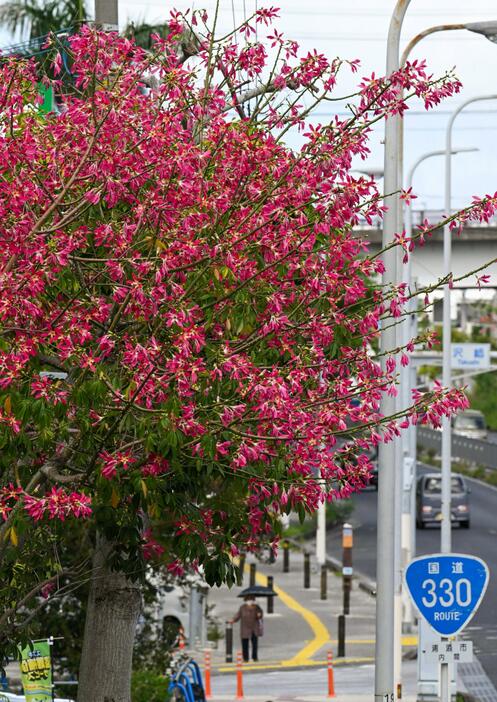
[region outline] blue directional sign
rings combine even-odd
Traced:
[[[410,595],[419,611],[431,627],[442,636],[451,636],[456,634],[466,626],[477,609],[484,595],[488,583],[489,573],[487,565],[479,558],[461,554],[435,554],[414,559],[406,569],[405,579]]]

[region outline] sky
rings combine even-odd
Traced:
[[[259,5],[280,7],[279,29],[287,36],[298,41],[304,51],[315,48],[331,57],[358,58],[361,62],[359,73],[344,80],[335,95],[347,94],[360,77],[385,71],[386,36],[395,0],[279,0],[259,1]],[[423,40],[412,54],[412,58],[426,58],[430,71],[436,75],[454,67],[463,85],[462,93],[428,113],[421,105],[414,105],[406,118],[405,161],[407,170],[418,157],[429,151],[444,148],[445,130],[451,112],[465,100],[482,95],[497,94],[497,46],[482,36],[466,31],[443,32]],[[497,99],[469,106],[455,122],[453,143],[455,147],[477,147],[479,152],[456,155],[453,165],[453,205],[458,208],[467,204],[474,194],[494,193],[497,189]],[[497,2],[490,0],[474,0],[470,3],[459,0],[412,0],[403,25],[402,47],[419,31],[438,24],[497,20]],[[120,0],[120,21],[123,25],[128,20],[162,21],[171,8],[184,9],[190,7],[212,9],[215,0],[176,0],[170,3],[163,0],[143,0],[139,3],[128,0]],[[443,209],[443,158],[437,157],[420,166],[414,181],[414,189],[418,196],[416,207],[437,210]],[[233,28],[233,14],[238,22],[254,10],[257,0],[220,0],[220,28]],[[371,155],[367,167],[381,167],[383,162],[382,138],[384,129],[380,124],[371,138]],[[324,121],[331,116],[319,107],[315,121]],[[344,103],[337,102],[334,107],[338,112],[344,109]]]
[[[362,60],[358,75],[345,77],[337,88],[336,97],[350,93],[362,76],[385,72],[386,36],[395,0],[252,0],[220,0],[220,29],[233,29],[233,15],[238,23],[255,9],[256,4],[280,7],[279,31],[300,43],[303,53],[315,48],[327,55]],[[406,171],[418,157],[429,151],[444,148],[445,128],[451,113],[460,103],[473,97],[497,93],[497,45],[478,35],[466,31],[443,32],[422,41],[411,58],[426,58],[430,71],[436,75],[454,67],[463,84],[462,92],[427,114],[422,105],[414,105],[406,118],[405,159]],[[469,106],[455,122],[454,147],[476,147],[478,152],[457,155],[453,164],[453,207],[459,208],[467,204],[474,194],[495,193],[497,185],[497,99]],[[404,22],[402,41],[403,46],[418,32],[437,24],[471,22],[497,19],[497,3],[493,0],[474,0],[470,3],[457,0],[412,0]],[[184,10],[190,7],[212,9],[216,0],[119,0],[120,23],[122,27],[129,21],[163,22],[172,8]],[[414,181],[414,190],[418,196],[415,206],[420,209],[443,210],[443,158],[437,157],[420,166]],[[371,138],[371,155],[367,167],[381,167],[383,162],[383,126],[379,124]],[[332,115],[320,107],[313,119],[319,122],[327,121]],[[345,103],[338,101],[333,106],[337,112],[345,110]],[[9,44],[9,38],[0,29],[0,43]]]

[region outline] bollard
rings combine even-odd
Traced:
[[[184,631],[183,627],[180,627],[178,633],[178,647],[181,651],[185,649],[185,640]]]
[[[344,576],[343,581],[343,614],[350,614],[350,600],[351,582],[351,578],[347,576]]]
[[[210,650],[205,650],[204,655],[204,687],[205,697],[207,700],[212,698],[211,683],[211,654]]]
[[[267,601],[267,613],[270,614],[274,613],[274,596],[268,596]],[[267,579],[267,587],[272,590],[274,589],[273,584],[274,586],[274,580],[273,576],[268,576]]]
[[[306,552],[304,554],[304,589],[309,589],[310,587],[310,553]]]
[[[326,600],[327,598],[327,568],[324,564],[321,567],[321,600]]]
[[[327,656],[328,662],[328,698],[332,698],[336,697],[334,685],[334,673],[333,668],[332,651],[329,651]]]
[[[225,663],[233,663],[233,626],[230,622],[226,622],[225,635],[225,646],[226,650],[225,657]]]
[[[241,553],[239,559],[239,571],[237,581],[237,585],[241,587],[243,585],[244,573],[246,559],[246,555],[245,553]]]
[[[343,524],[342,531],[342,572],[343,602],[343,614],[350,614],[350,593],[352,585],[352,577],[353,573],[352,562],[353,532],[353,527],[349,524]]]
[[[257,567],[255,563],[251,563],[250,566],[250,579],[249,583],[250,587],[251,587],[255,586],[256,582],[256,569]]]
[[[289,571],[289,545],[290,547],[288,540],[284,540],[282,545],[283,549],[283,573],[288,573]]]
[[[337,657],[345,657],[345,647],[346,625],[346,616],[342,614],[338,616],[338,648]]]
[[[242,657],[242,652],[237,652],[237,685],[236,700],[244,700],[243,683]]]

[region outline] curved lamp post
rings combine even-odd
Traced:
[[[379,446],[379,471],[377,549],[377,596],[375,678],[375,699],[394,700],[394,694],[396,621],[399,610],[401,587],[400,531],[401,511],[399,481],[395,481],[395,464],[400,452],[398,441]],[[396,71],[407,59],[408,54],[421,39],[435,32],[464,29],[482,34],[493,41],[496,37],[497,22],[491,22],[451,25],[439,25],[426,30],[412,40],[402,55],[402,64],[399,58],[400,35],[403,21],[411,0],[397,0],[390,23],[387,44],[387,76]],[[385,147],[384,188],[386,193],[399,193],[402,181],[402,164],[403,138],[402,121],[397,115],[385,121]],[[383,226],[383,248],[392,241],[399,224],[402,226],[398,194],[389,197],[389,208],[385,214]],[[383,286],[396,285],[400,278],[400,254],[393,248],[384,255],[385,271],[382,280]],[[387,353],[396,347],[396,328],[383,328],[380,339],[380,350],[384,360]],[[382,398],[380,409],[384,417],[395,413],[396,400],[387,395]],[[392,496],[394,496],[394,510],[390,509]]]
[[[412,425],[404,432],[405,440],[402,461],[406,476],[403,482],[401,535],[402,541],[403,566],[407,565],[414,556],[415,552],[415,502],[414,498],[415,490],[416,427]],[[406,367],[402,366],[400,371],[401,401],[404,408],[408,407],[412,401],[411,390],[416,386],[416,366],[412,364]],[[416,336],[416,299],[412,298],[408,303],[406,320],[402,327],[402,346],[405,348],[410,340]],[[415,173],[420,165],[429,159],[440,156],[445,156],[445,149],[440,149],[425,153],[416,160],[408,172],[406,183],[406,189],[412,188]],[[402,625],[403,631],[412,631],[413,613],[410,597],[403,592],[403,608]],[[407,282],[412,295],[412,259],[410,255],[408,261],[403,265],[404,279]],[[408,207],[405,210],[405,233],[408,240],[412,237],[412,208]],[[479,151],[474,147],[451,148],[451,155]],[[404,466],[406,458],[409,462]]]
[[[442,459],[441,474],[442,478],[441,493],[442,506],[441,537],[441,553],[451,553],[451,423],[449,418],[444,417],[442,423]],[[451,174],[452,131],[455,120],[460,113],[471,103],[497,99],[497,94],[473,97],[461,104],[453,113],[447,126],[446,135],[445,162],[445,210],[447,217],[451,212]],[[443,352],[442,360],[443,364],[442,382],[445,387],[449,387],[451,383],[451,311],[450,307],[451,295],[451,290],[448,284],[445,284],[443,302],[443,332],[442,336]],[[452,240],[450,228],[446,224],[443,234],[443,247],[444,255],[443,274],[445,278],[451,274]]]
[[[395,569],[395,511],[392,507],[392,498],[395,494],[395,467],[396,449],[394,442],[379,444],[378,514],[377,535],[377,590],[376,613],[375,680],[375,701],[380,702],[394,700],[394,647],[395,619],[394,615]],[[398,193],[401,185],[400,180],[398,138],[400,117],[396,115],[386,120],[384,162],[384,193]],[[400,36],[402,25],[410,0],[397,0],[390,23],[387,42],[387,54],[386,75],[390,75],[399,69]],[[388,209],[384,215],[382,244],[384,249],[393,239],[397,228],[399,205],[398,194],[388,197]],[[393,248],[386,251],[384,258],[385,271],[381,279],[384,286],[392,286],[398,283],[397,253]],[[396,326],[386,324],[380,335],[380,348],[382,363],[386,363],[386,354],[396,347]],[[384,392],[381,401],[380,410],[383,416],[392,416],[395,411],[395,399]]]

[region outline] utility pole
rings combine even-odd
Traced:
[[[117,31],[119,23],[118,18],[118,0],[95,0],[95,20],[96,24],[101,26],[103,29],[111,31]]]
[[[326,564],[326,501],[324,500],[318,505],[317,516],[316,545],[316,558],[318,565],[323,566]]]
[[[381,442],[379,449],[378,520],[377,533],[377,581],[375,695],[376,702],[394,702],[394,595],[395,573],[395,505],[392,509],[392,499],[396,497],[395,483],[396,443],[392,441],[386,444]],[[385,137],[384,193],[396,193],[389,197],[386,203],[389,209],[385,214],[383,225],[383,247],[388,247],[394,239],[394,235],[397,230],[399,199],[397,194],[400,188],[399,177],[399,115],[392,115],[385,122]],[[392,16],[388,35],[386,77],[399,70],[399,49],[401,28],[410,0],[398,0]],[[397,270],[397,255],[394,247],[386,251],[383,258],[385,269],[382,280],[385,289],[398,283]],[[381,332],[380,343],[383,365],[387,357],[396,347],[396,327],[387,320]],[[393,416],[396,408],[395,398],[384,392],[381,402],[381,414],[386,417]]]

